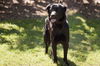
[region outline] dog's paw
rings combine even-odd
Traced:
[[[66,64],[68,65],[66,66],[69,66],[69,64],[67,60],[68,59],[63,59],[65,63]]]
[[[57,63],[57,59],[52,60],[55,62],[53,63]]]

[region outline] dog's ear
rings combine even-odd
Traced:
[[[67,4],[63,3],[64,12],[65,11],[66,11],[68,7],[67,8]]]
[[[63,7],[65,12],[67,10],[67,6],[66,6]]]
[[[61,4],[64,9],[65,12],[67,9],[67,4],[60,0],[59,3]]]
[[[50,8],[51,4],[50,4],[46,6],[45,10],[47,10],[47,12]]]

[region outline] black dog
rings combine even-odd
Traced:
[[[69,28],[68,21],[66,19],[66,13],[65,15],[66,10],[66,6],[62,5],[64,4],[58,3],[56,4],[49,4],[46,8],[48,12],[48,16],[45,20],[45,28],[44,37],[44,41],[46,45],[46,48],[45,53],[48,53],[48,48],[50,44],[52,48],[53,59],[56,64],[57,60],[57,44],[60,43],[63,45],[64,55],[64,59],[63,59],[66,64],[68,64],[67,60],[67,56],[69,44]]]

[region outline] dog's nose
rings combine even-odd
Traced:
[[[55,17],[56,13],[56,11],[52,11],[51,14],[51,18],[54,17]]]

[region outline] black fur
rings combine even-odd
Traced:
[[[66,13],[65,15],[66,11],[66,6],[63,5],[59,3],[60,4],[50,4],[46,7],[48,14],[48,16],[45,20],[45,27],[44,36],[44,40],[46,47],[45,53],[48,53],[48,47],[51,46],[52,48],[52,53],[54,62],[57,62],[57,44],[61,43],[63,47],[64,53],[64,59],[63,59],[66,64],[68,64],[67,57],[68,50],[69,44],[69,27],[68,22],[66,18]],[[53,21],[54,20],[56,21]]]

